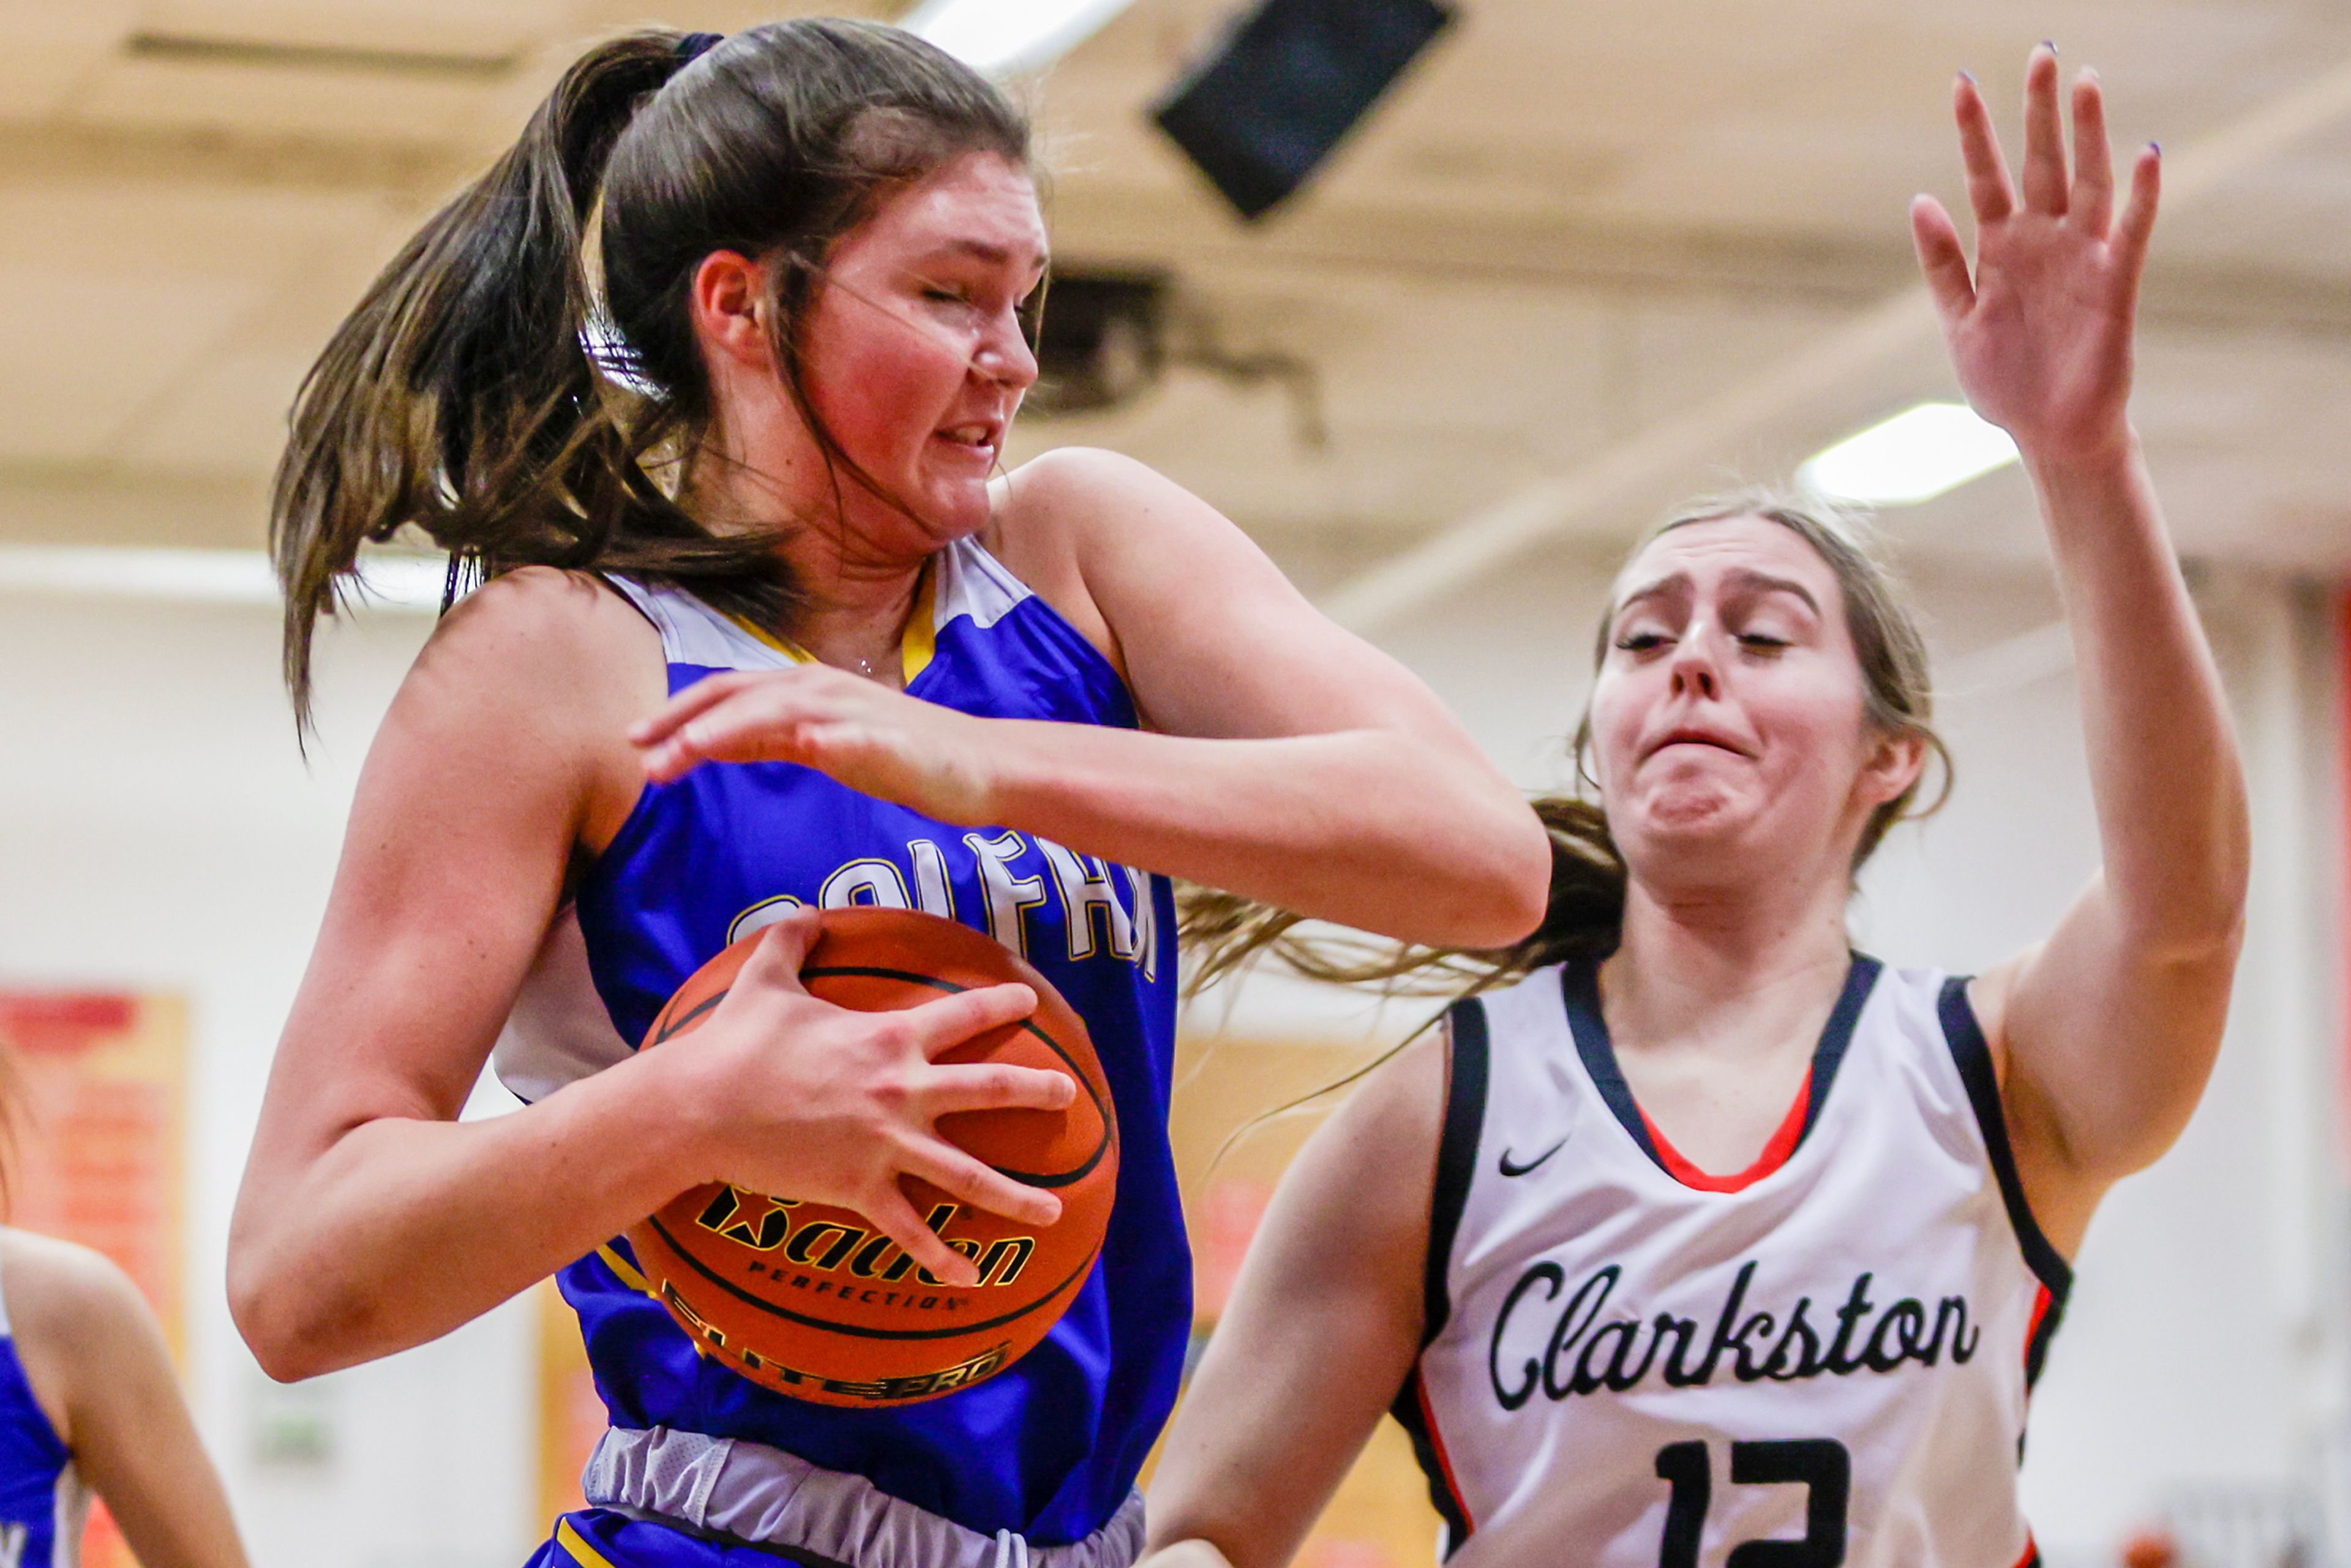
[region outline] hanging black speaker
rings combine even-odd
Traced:
[[[1245,218],[1255,219],[1294,193],[1412,61],[1454,19],[1453,10],[1436,0],[1266,0],[1165,96],[1153,111],[1156,120]]]

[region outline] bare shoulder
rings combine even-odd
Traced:
[[[1148,499],[1154,493],[1189,494],[1137,459],[1103,448],[1065,446],[1043,453],[998,479],[994,529],[1022,531],[1031,527],[1048,529],[1079,525],[1104,504]]]
[[[1033,459],[1000,480],[987,543],[1012,560],[1043,549],[1081,558],[1106,537],[1126,542],[1205,528],[1238,533],[1216,509],[1173,480],[1132,457],[1104,449],[1074,446],[1056,449]]]
[[[0,1227],[0,1293],[4,1293],[12,1329],[21,1334],[79,1322],[143,1320],[151,1315],[135,1285],[118,1265],[90,1248],[10,1227]]]
[[[656,708],[668,694],[660,637],[643,614],[588,574],[533,567],[500,575],[445,614],[412,667],[378,733],[373,759],[381,780],[402,780],[402,791],[454,792],[474,810],[486,789],[528,812],[575,814],[585,837],[600,845],[618,830],[642,789],[642,769],[625,738],[629,724]]]
[[[1420,1238],[1428,1215],[1447,1099],[1449,1049],[1442,1031],[1431,1030],[1373,1070],[1317,1133],[1300,1159],[1301,1183],[1319,1190],[1364,1227],[1400,1241]]]
[[[1146,508],[1146,498],[1156,486],[1175,486],[1144,465],[1103,449],[1070,447],[1052,450],[1021,465],[996,483],[991,520],[981,539],[990,553],[1125,672],[1119,643],[1089,578],[1088,565],[1102,534]]]
[[[1388,1138],[1416,1139],[1425,1134],[1432,1155],[1442,1124],[1449,1073],[1449,1035],[1442,1027],[1426,1031],[1369,1073],[1341,1113],[1361,1124],[1365,1131]]]
[[[1143,463],[1106,450],[1071,447],[1043,454],[1000,481],[986,544],[1007,566],[1106,651],[1165,643],[1174,623],[1197,622],[1195,634],[1213,638],[1229,622],[1254,622],[1303,605],[1287,581],[1243,531],[1207,502]],[[1219,606],[1219,615],[1201,617],[1203,601]]]
[[[70,1415],[83,1388],[117,1375],[125,1364],[160,1352],[161,1330],[150,1307],[123,1270],[99,1253],[79,1245],[7,1227],[0,1228],[0,1298],[5,1298],[10,1330],[36,1398],[65,1442],[72,1444]]]
[[[658,635],[643,616],[590,574],[530,566],[500,575],[465,598],[442,618],[417,663],[415,674],[431,681],[462,681],[470,691],[493,695],[506,706],[543,709],[549,697],[564,707],[644,685],[660,686],[662,658]]]

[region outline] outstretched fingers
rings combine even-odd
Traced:
[[[2045,44],[2036,48],[2027,63],[2025,100],[2025,146],[2022,183],[2025,209],[2038,214],[2062,217],[2068,210],[2068,184],[2063,120],[2059,102],[2059,70],[2053,47]]]
[[[2161,183],[2161,155],[2159,146],[2151,143],[2141,151],[2133,169],[2131,194],[2116,224],[2113,239],[2116,260],[2134,297],[2145,266],[2158,214]]]
[[[2073,91],[2074,150],[2074,174],[2071,207],[2073,216],[2084,230],[2095,238],[2106,238],[2112,221],[2115,179],[2101,86],[2095,72],[2086,68],[2077,78]]]
[[[1969,263],[1955,225],[1942,204],[1928,194],[1914,198],[1911,208],[1912,233],[1921,269],[1938,312],[1948,326],[1965,317],[1974,305],[1975,296]]]
[[[1954,88],[1954,106],[1973,213],[1979,225],[2003,221],[2016,210],[2014,193],[2006,162],[1980,88],[1972,77],[1962,73]]]

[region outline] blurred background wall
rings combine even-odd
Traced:
[[[2340,580],[2351,548],[2342,413],[2351,382],[2351,14],[2332,0],[2148,5],[1876,0],[1464,0],[1454,21],[1291,202],[1246,225],[1148,120],[1147,108],[1243,8],[1224,0],[1134,0],[1029,87],[1051,148],[1058,310],[1092,298],[1121,324],[1103,340],[1064,343],[1059,414],[1028,421],[1014,455],[1076,441],[1125,449],[1207,496],[1318,597],[1426,675],[1521,784],[1556,788],[1588,671],[1592,625],[1623,544],[1670,499],[1741,478],[1785,480],[1802,461],[1914,405],[1955,395],[1911,305],[1902,206],[1914,189],[1958,194],[1946,89],[1965,65],[2010,104],[2025,47],[2046,36],[2106,74],[2123,141],[2162,136],[2174,194],[2150,281],[2138,414],[2227,676],[2252,773],[2258,846],[2253,925],[2229,1042],[2206,1104],[2171,1157],[2118,1189],[2094,1228],[2034,1416],[2026,1495],[2053,1568],[2108,1563],[2134,1529],[2166,1520],[2210,1563],[2348,1562],[2345,1256]],[[569,1452],[538,1303],[526,1300],[419,1352],[291,1389],[263,1379],[228,1323],[220,1286],[227,1215],[270,1054],[324,897],[355,772],[381,709],[429,627],[436,563],[386,564],[389,601],[348,617],[326,641],[319,738],[304,761],[277,679],[277,613],[254,557],[285,409],[311,355],[398,240],[502,145],[585,37],[639,21],[731,30],[779,8],[664,0],[96,0],[72,6],[0,5],[0,989],[129,991],[185,999],[189,1021],[182,1248],[187,1383],[261,1563],[345,1568],[515,1563],[545,1527],[547,1458]],[[1888,841],[1854,906],[1859,941],[1892,961],[1977,967],[2042,935],[2096,860],[2072,681],[2028,493],[2010,465],[1882,517],[1929,618],[1959,788],[1946,812]],[[1176,1117],[1207,1299],[1306,1119],[1276,1123],[1207,1173],[1224,1130],[1353,1062],[1416,1019],[1265,981],[1196,1011]],[[1432,1521],[1389,1434],[1309,1548],[1313,1568],[1402,1568],[1425,1560]]]

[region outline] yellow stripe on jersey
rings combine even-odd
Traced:
[[[935,654],[935,568],[926,563],[902,640],[901,657],[903,684],[909,685],[928,666]],[[729,616],[733,622],[757,640],[800,664],[816,663],[815,657],[796,643],[740,616]]]
[[[757,624],[745,617],[729,615],[729,619],[738,627],[762,643],[784,654],[796,664],[812,664],[816,662],[813,656],[795,643]]]
[[[567,1518],[559,1521],[555,1534],[555,1544],[582,1568],[616,1568],[611,1562],[585,1541]]]
[[[935,652],[935,612],[937,571],[935,560],[926,564],[904,636],[902,649],[902,680],[909,686],[932,661]]]
[[[597,1254],[624,1284],[641,1292],[658,1298],[658,1292],[653,1290],[646,1277],[620,1254],[609,1243],[600,1245],[596,1249]]]

